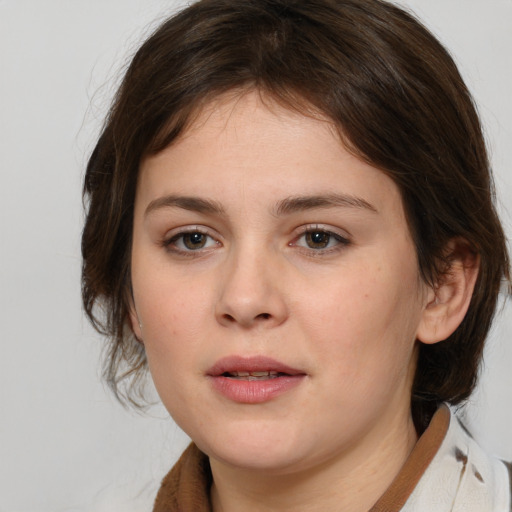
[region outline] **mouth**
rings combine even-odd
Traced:
[[[306,375],[304,371],[291,367],[273,359],[264,356],[248,357],[231,356],[220,360],[207,372],[207,376],[210,380],[214,389],[229,400],[240,403],[251,404],[267,402],[287,392],[303,382]]]
[[[247,357],[235,356],[231,356],[221,359],[215,363],[215,365],[208,370],[207,374],[213,377],[217,377],[221,376],[234,379],[247,380],[262,380],[273,379],[285,376],[289,376],[306,375],[303,370],[293,368],[285,364],[271,358],[264,356]]]
[[[243,371],[227,372],[223,372],[222,376],[233,379],[251,381],[264,380],[273,379],[277,378],[281,376],[285,376],[288,374],[275,371],[269,371],[257,371],[247,372]]]
[[[221,375],[224,377],[228,377],[229,379],[246,380],[259,380],[276,379],[287,374],[268,370],[268,372],[225,372]]]

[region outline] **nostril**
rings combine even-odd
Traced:
[[[260,323],[268,325],[277,317],[271,313],[261,313],[256,315],[252,315],[248,313],[244,315],[242,311],[239,315],[231,313],[224,313],[218,317],[220,321],[227,325],[239,324],[248,327]]]

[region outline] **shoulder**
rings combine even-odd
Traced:
[[[450,411],[450,423],[444,439],[426,471],[403,509],[404,512],[424,510],[463,512],[511,512],[511,465],[504,462],[486,453],[473,438],[452,411]]]

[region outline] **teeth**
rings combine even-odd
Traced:
[[[252,381],[261,379],[262,380],[270,378],[274,378],[278,377],[278,371],[254,371],[250,372],[242,371],[238,371],[236,372],[229,372],[229,377],[235,378]]]

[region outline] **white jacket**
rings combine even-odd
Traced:
[[[505,463],[485,453],[464,428],[454,414],[450,411],[448,428],[440,446],[402,509],[402,512],[512,512],[511,493],[511,475]]]

